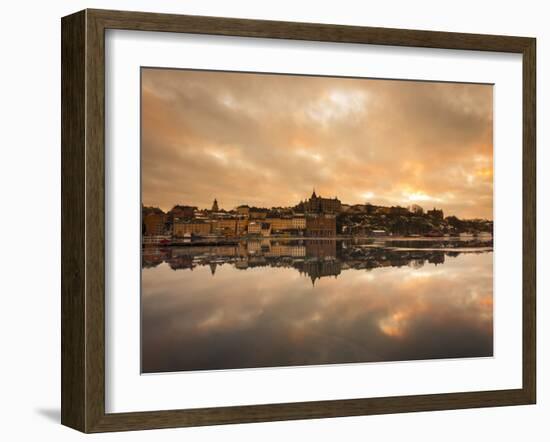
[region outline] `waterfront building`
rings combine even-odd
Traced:
[[[265,221],[271,224],[271,231],[274,232],[279,232],[283,231],[292,230],[293,228],[292,222],[292,218],[266,218],[266,220]]]
[[[337,197],[333,198],[325,198],[316,195],[315,191],[314,189],[311,196],[308,201],[303,202],[303,208],[306,213],[331,213],[335,214],[340,213],[341,209],[341,201]]]
[[[320,214],[316,215],[309,215],[306,219],[306,236],[311,237],[329,237],[336,236],[336,217],[333,215],[325,215]]]
[[[179,238],[183,237],[190,234],[192,235],[203,236],[210,234],[212,230],[212,226],[210,222],[205,222],[193,221],[189,222],[175,221],[173,225],[173,236]]]
[[[228,236],[236,236],[245,234],[247,230],[248,223],[248,219],[242,219],[234,217],[220,217],[212,220],[212,233]]]
[[[197,209],[197,206],[179,205],[175,205],[168,213],[168,222],[173,223],[175,219],[189,219],[193,218]]]
[[[261,226],[261,222],[251,221],[248,223],[247,230],[249,235],[261,235],[261,230],[262,230]]]
[[[212,222],[212,233],[228,236],[235,236],[237,231],[237,219],[225,218],[227,219],[217,219]]]
[[[166,215],[161,211],[159,212],[150,212],[146,214],[143,218],[143,234],[147,236],[153,236],[162,235],[165,233],[166,221]]]
[[[306,219],[303,215],[299,214],[301,215],[296,214],[291,220],[291,223],[292,229],[297,230],[305,230],[306,228]]]

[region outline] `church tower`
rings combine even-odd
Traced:
[[[218,212],[219,210],[217,199],[214,199],[214,201],[212,207],[212,211],[214,212]]]

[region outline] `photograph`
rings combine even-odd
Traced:
[[[141,330],[141,372],[145,373],[392,362],[493,356],[493,84],[483,84],[141,67],[141,209],[142,213]]]

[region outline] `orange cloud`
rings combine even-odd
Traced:
[[[216,197],[223,208],[230,209],[242,203],[266,206],[294,205],[310,194],[313,187],[320,195],[337,196],[345,203],[412,204],[442,207],[446,213],[468,218],[477,217],[492,218],[492,163],[493,159],[492,106],[492,85],[297,76],[147,68],[142,70],[142,203],[169,209],[175,204],[190,204],[208,208]]]

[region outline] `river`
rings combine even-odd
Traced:
[[[267,240],[243,241],[233,246],[144,248],[142,260],[142,373],[181,371],[399,361],[451,358],[488,357],[493,356],[493,245],[459,241],[425,240],[368,240],[364,241],[306,240]]]

